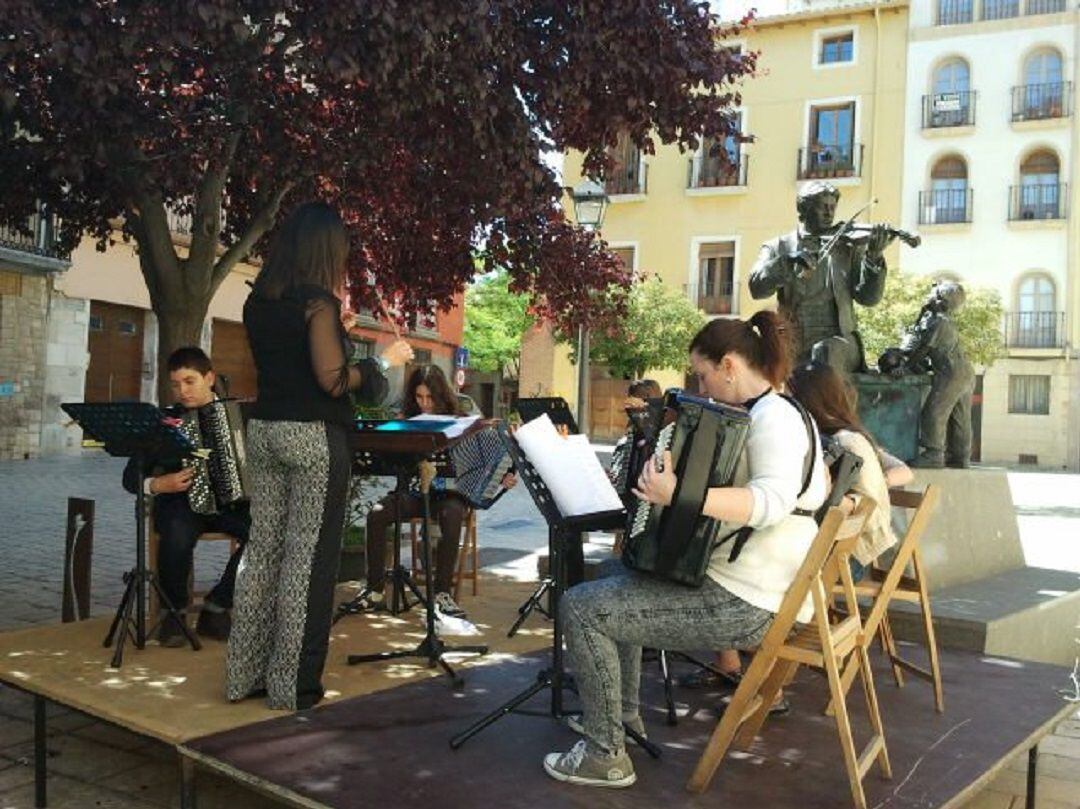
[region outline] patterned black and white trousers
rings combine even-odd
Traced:
[[[305,422],[251,420],[248,426],[248,460],[252,522],[251,531],[238,574],[226,663],[226,693],[229,700],[239,700],[265,688],[269,707],[292,709],[311,707],[324,695],[321,680],[327,654],[350,471],[350,458],[345,427],[319,421]]]

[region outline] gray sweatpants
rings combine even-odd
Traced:
[[[583,724],[588,743],[599,753],[614,754],[624,749],[623,719],[638,715],[642,647],[688,652],[703,649],[750,648],[760,643],[773,619],[773,613],[747,603],[708,578],[702,588],[692,588],[639,574],[621,566],[613,575],[573,587],[563,595],[559,610],[565,623],[567,647],[583,709]]]

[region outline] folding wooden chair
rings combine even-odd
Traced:
[[[453,599],[460,602],[462,585],[465,580],[471,580],[471,593],[474,597],[478,594],[479,562],[478,555],[476,511],[471,508],[466,510],[462,526],[463,535],[459,550],[453,578]],[[411,575],[417,583],[424,582],[425,571],[422,569],[419,534],[422,518],[412,518],[410,522],[410,536],[412,551],[412,566]],[[435,540],[441,539],[437,520],[432,520],[429,526],[431,538]]]
[[[876,635],[880,637],[882,647],[889,656],[897,686],[903,687],[903,671],[933,683],[936,712],[944,713],[943,691],[938,652],[933,624],[925,569],[920,556],[919,543],[939,499],[940,489],[936,484],[930,484],[924,492],[890,491],[890,501],[893,506],[914,510],[903,538],[899,544],[894,558],[888,570],[869,568],[865,579],[855,585],[855,596],[872,600],[864,625],[863,646],[869,649]],[[888,605],[894,599],[916,604],[920,609],[930,668],[923,668],[903,658],[898,654],[888,617]],[[850,688],[856,673],[854,662],[849,662],[842,677],[845,695]],[[834,595],[844,596],[842,589],[834,588]],[[910,564],[912,576],[906,575]]]
[[[867,807],[861,780],[876,760],[884,778],[892,778],[883,727],[866,649],[859,641],[862,634],[861,620],[857,610],[835,623],[830,623],[830,597],[835,582],[842,582],[848,597],[855,598],[849,563],[850,554],[864,526],[871,504],[866,502],[847,519],[838,508],[830,508],[772,624],[703,753],[686,788],[693,792],[704,792],[730,746],[745,750],[753,741],[783,684],[789,681],[801,664],[825,670],[836,709],[834,714],[854,805],[859,809]],[[856,752],[841,681],[841,670],[854,657],[861,672],[872,735],[863,751]],[[796,616],[809,592],[813,605],[813,619],[808,625],[795,627]]]

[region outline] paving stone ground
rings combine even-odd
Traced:
[[[95,615],[112,613],[123,589],[119,574],[134,563],[133,499],[118,486],[124,462],[90,450],[79,455],[0,463],[0,632],[59,620],[66,499],[71,496],[95,499],[96,509],[92,583],[92,611]],[[163,809],[179,806],[176,754],[168,747],[58,706],[49,706],[49,806],[58,809]],[[1080,571],[1080,475],[1010,474],[1029,564]],[[520,486],[490,511],[480,513],[478,533],[482,562],[528,573],[535,570],[535,558],[546,546],[546,526]],[[29,697],[12,689],[0,688],[0,809],[28,809],[33,806],[32,703]],[[1080,809],[1080,716],[1077,712],[1040,746],[1039,809]],[[965,809],[1022,809],[1024,802],[1026,755],[1021,755]],[[277,805],[268,799],[211,774],[199,772],[199,809],[245,809]],[[196,552],[196,581],[199,588],[211,584],[225,562],[224,543],[210,543]]]

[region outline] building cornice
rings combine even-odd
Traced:
[[[880,2],[857,3],[845,4],[790,13],[755,18],[747,27],[749,31],[798,23],[823,22],[828,20],[847,19],[856,16],[871,15],[876,11],[887,11],[898,12],[907,9],[910,4],[909,0],[884,0]]]

